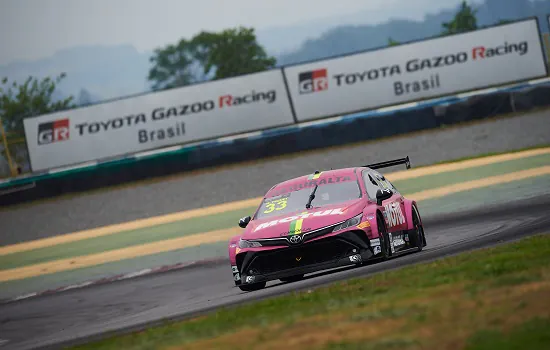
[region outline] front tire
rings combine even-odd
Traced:
[[[384,261],[388,260],[391,256],[391,251],[389,237],[384,219],[382,218],[381,214],[377,214],[377,218],[378,234],[379,232],[381,250],[382,250],[381,260]]]
[[[259,283],[240,285],[239,287],[242,291],[249,292],[260,290],[266,287],[266,282],[257,282]]]

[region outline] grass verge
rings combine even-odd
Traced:
[[[527,340],[529,349],[538,349],[547,345],[550,332],[550,235],[539,235],[517,242],[446,258],[368,277],[349,280],[324,287],[226,309],[187,321],[169,323],[140,332],[106,339],[74,348],[79,349],[240,349],[244,348],[267,349],[461,349],[511,349]]]
[[[0,269],[5,270],[62,259],[81,256],[167,240],[193,234],[200,234],[235,226],[237,218],[252,214],[256,206],[211,215],[206,207],[203,216],[173,222],[115,233],[109,235],[85,239],[6,254],[0,253]],[[550,164],[550,154],[543,154],[524,158],[504,161],[497,163],[430,175],[424,175],[410,179],[393,181],[399,190],[407,196],[414,198],[414,193],[426,190],[484,178],[542,166]]]
[[[160,225],[122,232],[106,236],[86,239],[22,252],[0,255],[0,270],[6,270],[50,261],[99,253],[167,240],[181,238],[187,236],[206,233],[231,227],[237,227],[238,218],[251,214],[256,208],[252,207],[219,214],[212,216],[194,218]]]

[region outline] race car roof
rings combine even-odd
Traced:
[[[324,171],[317,171],[313,173],[295,178],[284,181],[272,187],[265,196],[267,198],[277,196],[286,193],[309,187],[313,187],[318,184],[320,186],[327,184],[336,183],[347,181],[357,181],[357,176],[355,170],[358,168],[342,168],[344,169],[339,169]]]

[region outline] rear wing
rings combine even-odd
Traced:
[[[411,169],[409,168],[411,167],[409,157],[407,156],[408,157],[388,161],[377,163],[375,163],[368,165],[363,166],[366,167],[373,169],[377,169],[384,168],[397,165],[405,164],[407,169]]]

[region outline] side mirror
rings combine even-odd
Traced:
[[[246,228],[251,219],[251,217],[249,216],[247,216],[240,219],[238,225],[242,228]]]
[[[393,192],[389,189],[384,190],[378,189],[376,195],[377,204],[380,205],[381,205],[383,200],[389,199],[393,194]]]

